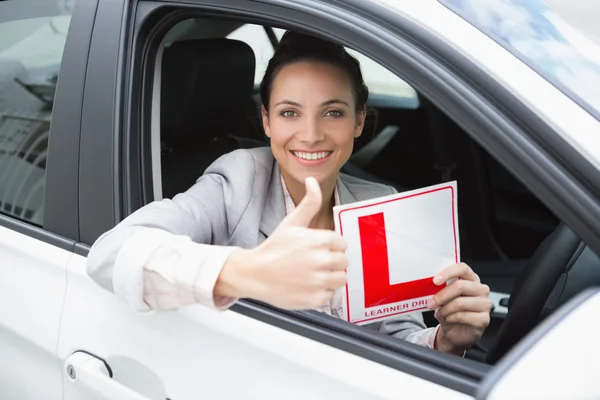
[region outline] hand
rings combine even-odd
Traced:
[[[434,279],[435,285],[441,285],[452,279],[458,278],[438,292],[428,303],[428,308],[435,309],[435,318],[441,323],[436,339],[436,348],[445,352],[462,355],[466,349],[478,341],[489,324],[492,304],[488,297],[490,290],[488,286],[481,283],[479,277],[467,264],[461,263],[449,267],[439,273]]]
[[[345,252],[347,243],[338,233],[327,230],[308,229],[309,224],[321,208],[322,196],[319,184],[314,178],[307,178],[306,183],[306,195],[294,211],[283,220],[269,238],[256,248],[251,250],[239,250],[232,253],[227,260],[215,287],[215,294],[233,297],[245,297],[260,300],[285,309],[308,309],[320,306],[331,299],[335,290],[346,283],[346,269],[348,262]]]

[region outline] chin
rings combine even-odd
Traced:
[[[305,182],[306,178],[310,177],[314,178],[321,184],[331,179],[337,180],[338,171],[315,171],[312,173],[303,171],[301,172],[293,173],[292,176],[295,180],[301,183]]]

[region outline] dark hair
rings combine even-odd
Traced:
[[[368,88],[364,83],[362,74],[358,60],[349,54],[342,45],[338,44],[299,32],[287,31],[283,36],[275,53],[270,60],[260,87],[260,94],[263,105],[268,110],[273,81],[282,68],[287,65],[303,61],[313,61],[326,63],[339,68],[347,73],[351,81],[353,88],[357,111],[361,110],[365,107],[369,93]]]

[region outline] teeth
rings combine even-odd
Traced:
[[[321,159],[326,157],[331,153],[329,152],[322,152],[312,153],[298,152],[294,151],[293,153],[298,157],[303,159],[310,160],[314,160]]]

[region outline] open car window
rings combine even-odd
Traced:
[[[393,73],[361,52],[348,49],[360,61],[366,83],[370,90],[370,107],[377,117],[372,121],[372,135],[364,135],[367,143],[355,144],[355,154],[372,153],[369,157],[353,157],[342,170],[346,174],[369,181],[392,186],[399,192],[407,191],[454,180],[458,182],[458,205],[461,260],[467,263],[491,289],[494,308],[491,313],[492,321],[481,341],[468,351],[467,359],[485,361],[487,351],[493,347],[507,314],[515,284],[542,241],[552,235],[560,221],[538,198],[501,164],[487,152],[451,117]],[[264,27],[259,24],[246,24],[232,29],[225,38],[243,42],[252,49],[256,69],[252,77],[255,89],[239,94],[246,97],[237,111],[212,103],[208,104],[198,95],[199,106],[193,106],[194,116],[182,116],[185,126],[165,115],[169,123],[160,126],[161,150],[163,197],[170,198],[192,186],[198,177],[218,156],[240,148],[251,148],[268,145],[262,128],[255,88],[261,81],[268,62],[274,53],[273,46]],[[196,82],[200,92],[231,83],[231,78],[218,82],[213,81],[225,78],[216,73],[214,79],[206,82]],[[198,151],[190,154],[190,148],[180,135],[188,131],[198,142]],[[439,324],[432,312],[424,312],[424,321],[429,328]],[[378,97],[405,98],[411,102],[374,102]],[[161,101],[173,107],[177,98],[163,91]],[[208,130],[202,113],[209,115],[213,125]],[[229,74],[239,80],[245,71],[237,70]],[[273,29],[279,40],[285,30]],[[212,63],[227,63],[228,58],[218,61],[219,54]],[[237,89],[252,86],[236,84]],[[591,257],[588,265],[597,261]],[[202,62],[197,61],[198,68],[202,68]],[[205,37],[216,37],[206,33]],[[560,305],[562,298],[554,304]]]

